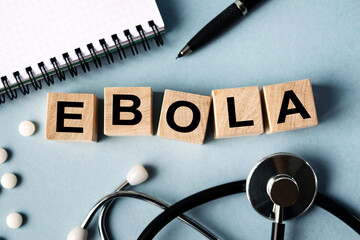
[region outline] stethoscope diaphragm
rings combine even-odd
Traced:
[[[314,171],[308,163],[304,159],[289,153],[276,153],[266,157],[259,161],[251,171],[247,179],[246,190],[247,196],[249,201],[253,207],[258,213],[267,218],[273,220],[275,220],[274,205],[278,205],[283,208],[283,220],[288,220],[299,216],[307,211],[311,206],[315,199],[317,191],[317,179]]]

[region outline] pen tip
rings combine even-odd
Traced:
[[[183,57],[191,53],[192,51],[191,49],[187,44],[179,53],[176,59],[179,58]]]

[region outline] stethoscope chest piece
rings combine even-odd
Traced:
[[[247,179],[246,188],[247,197],[254,209],[260,214],[268,219],[275,220],[275,209],[277,206],[283,208],[282,217],[284,221],[297,217],[308,210],[314,201],[317,191],[317,179],[315,173],[309,164],[303,159],[292,154],[286,153],[277,153],[268,156],[259,161],[251,171]]]

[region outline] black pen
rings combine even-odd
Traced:
[[[229,27],[236,21],[253,9],[258,3],[263,0],[243,0],[241,1],[237,0],[217,16],[197,33],[179,53],[177,58],[180,58],[189,54],[201,47],[219,35]]]

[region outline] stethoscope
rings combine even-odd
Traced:
[[[221,239],[191,218],[184,215],[184,213],[196,207],[211,201],[234,194],[246,192],[248,200],[254,209],[261,215],[273,221],[271,237],[272,240],[284,240],[285,226],[284,221],[290,220],[303,214],[314,204],[324,209],[340,219],[360,235],[360,218],[353,214],[338,203],[318,191],[318,187],[317,178],[313,169],[304,159],[289,153],[277,153],[268,156],[259,161],[251,171],[247,179],[228,183],[204,190],[188,197],[170,206],[162,201],[153,197],[143,193],[124,190],[130,185],[134,186],[142,183],[148,178],[148,174],[144,167],[140,165],[134,166],[129,172],[124,183],[117,188],[114,193],[108,195],[103,198],[91,209],[81,225],[73,229],[68,235],[67,240],[87,240],[87,228],[97,212],[100,210],[98,225],[100,235],[102,240],[109,240],[105,225],[105,220],[109,207],[114,200],[124,197],[136,198],[150,203],[165,210],[153,220],[143,231],[137,240],[144,240],[153,239],[168,223],[177,218],[190,226],[202,234],[209,239],[214,240]]]

